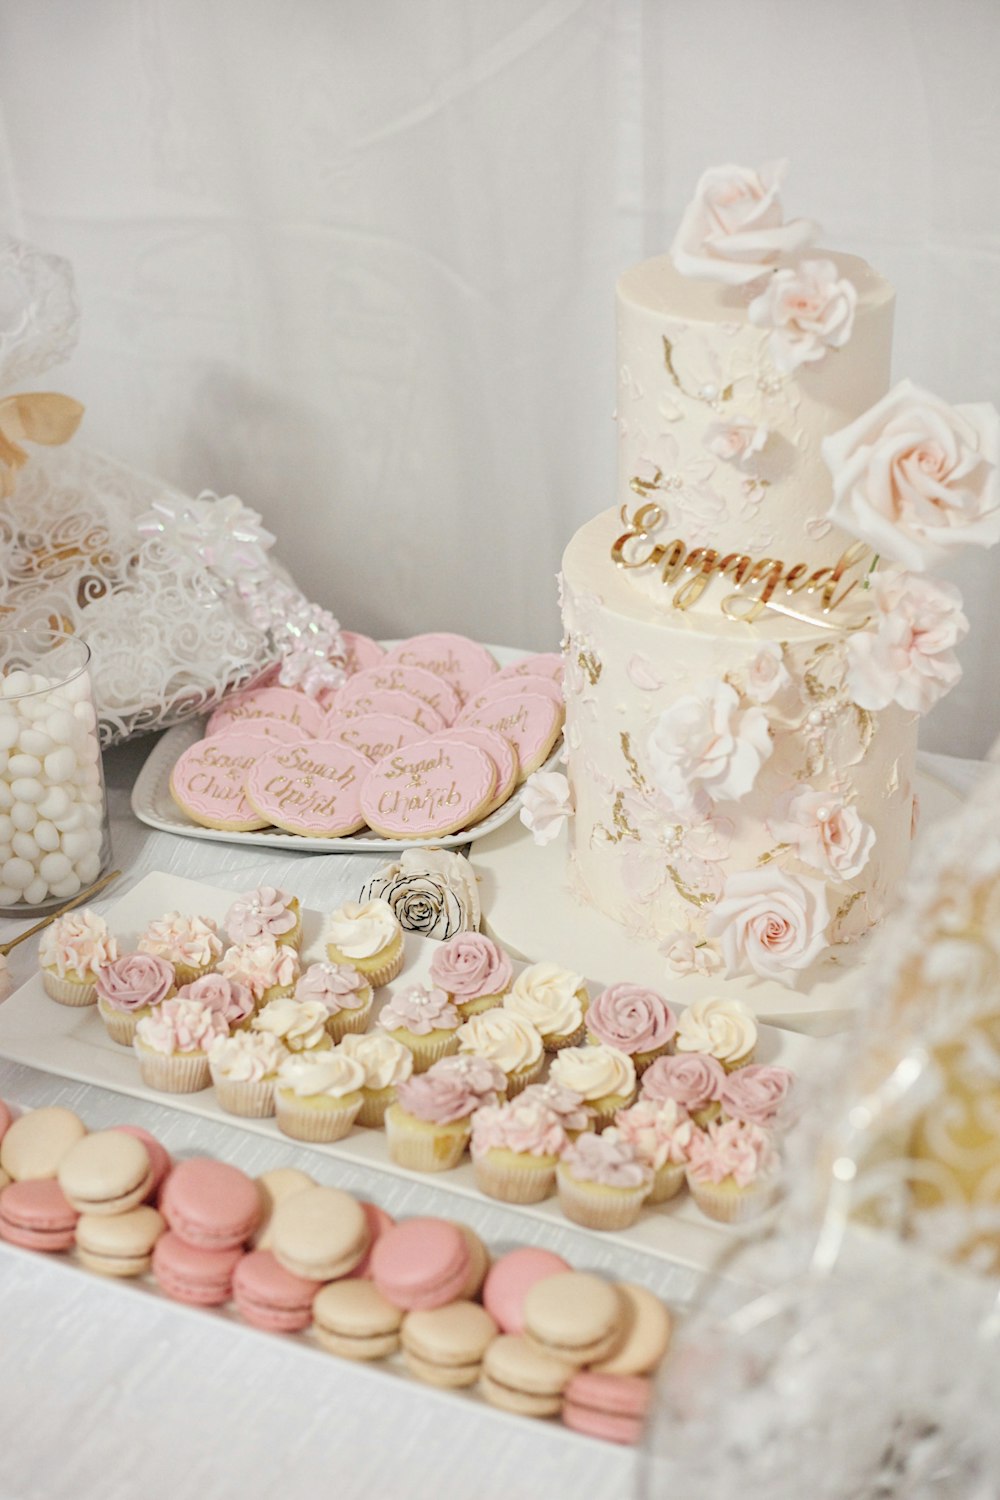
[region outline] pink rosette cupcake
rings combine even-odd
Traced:
[[[302,934],[301,912],[298,898],[274,887],[262,886],[236,898],[225,917],[223,924],[231,944],[237,946],[266,937],[295,948],[300,946]]]
[[[364,1071],[359,1064],[335,1048],[326,1051],[301,1053],[288,1056],[279,1067],[275,1091],[277,1125],[283,1133],[295,1139],[317,1143],[332,1143],[348,1134],[361,1108]]]
[[[290,996],[280,996],[262,1007],[251,1021],[251,1030],[258,1033],[268,1033],[280,1040],[289,1052],[299,1053],[329,1050],[333,1044],[327,1029],[327,1012],[321,1001],[299,1001]]]
[[[543,1082],[529,1085],[524,1091],[522,1099],[543,1105],[557,1116],[571,1142],[583,1132],[594,1128],[595,1112],[583,1099],[582,1095],[574,1090],[564,1087],[549,1078]]]
[[[293,993],[296,1000],[321,1003],[325,1007],[327,1015],[327,1029],[334,1042],[339,1042],[346,1033],[362,1033],[366,1031],[374,997],[374,990],[362,973],[351,966],[319,962],[310,965],[298,979]]]
[[[524,1098],[523,1094],[510,1103],[479,1108],[472,1118],[471,1152],[477,1184],[482,1192],[501,1201],[522,1204],[540,1202],[554,1193],[558,1159],[569,1143],[558,1116],[543,1105]]]
[[[790,1123],[789,1095],[795,1079],[788,1069],[774,1065],[752,1064],[727,1075],[720,1092],[720,1103],[723,1120],[736,1120],[772,1129],[779,1128]]]
[[[291,994],[301,972],[300,960],[296,951],[288,946],[279,944],[272,938],[262,938],[249,943],[228,948],[218,962],[218,969],[224,976],[247,987],[250,991],[258,1008],[277,998]]]
[[[120,955],[117,940],[111,935],[104,919],[86,906],[56,918],[42,934],[39,947],[39,960],[45,993],[60,1004],[80,1007],[93,1004],[96,998],[96,977],[101,967],[115,960]]]
[[[218,1012],[196,1000],[175,998],[164,1001],[137,1024],[133,1042],[143,1080],[150,1088],[166,1092],[187,1093],[196,1092],[210,1085],[210,1073],[207,1050],[215,1038],[229,1034],[226,1022]]]
[[[651,1188],[653,1174],[650,1167],[641,1161],[634,1148],[622,1139],[612,1129],[601,1134],[584,1133],[564,1151],[557,1168],[557,1181],[560,1206],[567,1217],[575,1223],[597,1230],[621,1230],[634,1225]]]
[[[697,1131],[686,1110],[671,1099],[661,1103],[646,1099],[615,1115],[615,1128],[618,1138],[632,1146],[638,1155],[653,1171],[652,1187],[647,1201],[651,1204],[666,1202],[677,1194],[683,1186],[691,1142]]]
[[[339,1049],[361,1065],[365,1074],[362,1096],[363,1101],[357,1120],[359,1124],[371,1128],[383,1127],[387,1107],[396,1100],[398,1086],[413,1075],[413,1055],[410,1049],[381,1030],[377,1029],[363,1034],[349,1032],[340,1040]]]
[[[727,1223],[741,1223],[761,1213],[775,1197],[778,1184],[779,1158],[770,1134],[758,1125],[731,1120],[726,1122],[714,1121],[703,1131],[696,1132],[691,1143],[686,1174],[689,1187],[699,1209],[712,1219]]]
[[[164,959],[141,953],[129,953],[116,958],[98,971],[96,989],[98,1009],[111,1039],[120,1045],[131,1047],[138,1021],[149,1014],[153,1008],[175,994],[175,977],[173,965]]]
[[[177,986],[183,986],[215,968],[224,949],[214,921],[195,915],[189,917],[173,911],[149,924],[139,938],[137,945],[138,951],[164,958],[174,964]]]
[[[544,1068],[545,1054],[541,1037],[532,1024],[502,1009],[494,1009],[471,1016],[458,1030],[459,1055],[472,1055],[486,1058],[497,1064],[505,1073],[507,1095],[512,1097],[539,1078]]]
[[[667,1002],[656,991],[629,983],[619,983],[604,990],[591,1004],[586,1014],[586,1028],[588,1039],[630,1054],[639,1075],[658,1057],[664,1055],[677,1028],[677,1021]]]
[[[643,1075],[641,1090],[642,1098],[662,1102],[672,1099],[688,1111],[697,1126],[703,1127],[719,1116],[721,1091],[726,1079],[725,1071],[716,1058],[704,1054],[691,1053],[664,1057],[655,1061]]]
[[[457,1032],[461,1019],[457,1010],[442,989],[413,985],[401,990],[384,1006],[378,1017],[378,1023],[382,1029],[409,1048],[413,1054],[415,1072],[422,1073],[443,1057],[456,1051],[458,1046]]]
[[[481,1059],[444,1058],[423,1073],[398,1084],[396,1102],[390,1105],[384,1116],[390,1156],[397,1164],[414,1171],[433,1172],[448,1170],[459,1164],[470,1137],[472,1116],[483,1104],[496,1104],[499,1069]],[[486,1087],[492,1080],[494,1088]]]
[[[631,1058],[626,1054],[602,1044],[563,1049],[551,1061],[549,1076],[552,1081],[579,1094],[594,1110],[594,1129],[600,1131],[611,1123],[616,1112],[629,1106],[636,1098],[636,1072]]]
[[[477,932],[461,932],[441,945],[432,958],[430,972],[431,981],[449,996],[464,1019],[486,1010],[500,1006],[512,983],[513,971],[509,956],[489,938]]]
[[[245,1029],[255,1013],[255,1004],[253,996],[249,988],[218,973],[209,973],[178,990],[179,997],[194,999],[210,1006],[222,1016],[231,1031]]]
[[[727,1073],[751,1063],[758,1037],[756,1021],[749,1009],[741,1000],[718,998],[708,998],[693,1003],[681,1012],[674,1038],[674,1050],[678,1053],[703,1053],[716,1057]]]
[[[281,1041],[271,1034],[237,1031],[230,1035],[216,1038],[207,1050],[211,1078],[220,1107],[227,1112],[245,1118],[268,1118],[275,1113],[274,1090],[279,1067],[289,1054]]]

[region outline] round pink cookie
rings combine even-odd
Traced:
[[[251,731],[254,736],[281,743],[289,743],[300,741],[303,737],[302,729],[286,720],[261,718],[249,721],[252,725]],[[207,737],[219,738],[247,733],[247,720],[231,719]]]
[[[482,1299],[485,1307],[504,1334],[520,1334],[524,1332],[523,1305],[527,1293],[536,1282],[572,1268],[563,1258],[553,1252],[540,1248],[527,1246],[518,1248],[498,1258],[488,1272],[483,1286]]]
[[[573,1430],[609,1441],[625,1444],[638,1443],[651,1398],[651,1383],[647,1377],[580,1371],[570,1379],[564,1391],[563,1422]]]
[[[153,1252],[152,1273],[163,1292],[173,1300],[196,1306],[219,1306],[230,1299],[233,1273],[244,1253],[240,1247],[218,1249],[191,1245],[175,1232],[169,1231],[160,1235]]]
[[[516,697],[527,694],[536,694],[549,698],[561,708],[565,706],[561,686],[551,678],[539,676],[524,676],[519,678],[500,678],[492,680],[466,705],[465,714],[491,703]]]
[[[499,679],[508,679],[512,677],[537,676],[549,678],[557,683],[561,683],[564,665],[563,653],[554,652],[529,655],[503,668],[496,674]]]
[[[312,1320],[312,1302],[323,1283],[298,1276],[281,1265],[269,1250],[254,1250],[243,1256],[236,1266],[232,1282],[232,1298],[237,1310],[246,1321],[255,1327],[276,1332],[296,1332],[307,1328]]]
[[[170,1154],[160,1141],[142,1127],[131,1125],[117,1125],[110,1128],[132,1136],[141,1141],[146,1148],[153,1175],[153,1181],[146,1202],[155,1202],[159,1189],[172,1168],[173,1160]]]
[[[376,664],[385,656],[385,648],[369,636],[345,630],[340,632],[346,654],[345,669],[349,675]]]
[[[541,766],[551,751],[561,731],[563,713],[562,706],[539,694],[530,693],[510,698],[505,698],[465,712],[456,728],[477,725],[500,733],[512,742],[518,754],[520,764],[519,777],[522,781]]]
[[[497,783],[492,801],[484,816],[487,816],[505,803],[517,785],[519,777],[519,757],[511,741],[496,732],[476,726],[463,725],[449,731],[454,738],[483,749],[493,761],[497,771]]]
[[[443,632],[422,634],[401,642],[388,653],[387,660],[421,667],[447,679],[458,693],[463,702],[475,694],[498,669],[497,664],[485,647],[461,635]]]
[[[246,799],[244,788],[248,772],[255,763],[274,749],[275,742],[253,734],[235,733],[210,737],[197,742],[182,753],[172,769],[169,786],[173,801],[199,825],[231,831],[250,831],[267,827],[270,820],[258,812]]]
[[[285,721],[300,729],[303,737],[317,734],[322,724],[323,710],[305,694],[289,688],[275,686],[255,689],[229,698],[218,707],[208,720],[207,733],[213,735],[233,721],[238,721],[252,732],[251,722],[258,719],[277,719]]]
[[[66,1198],[56,1179],[30,1179],[9,1184],[0,1195],[0,1237],[21,1248],[50,1252],[65,1251],[75,1244],[75,1227],[79,1215]]]
[[[369,1247],[364,1256],[357,1266],[347,1273],[348,1278],[358,1278],[371,1279],[371,1258],[374,1247],[381,1236],[394,1226],[395,1221],[387,1212],[377,1205],[361,1200],[360,1205],[366,1220],[371,1237]]]
[[[336,701],[336,707],[342,710],[352,706],[370,693],[382,691],[401,691],[411,694],[434,710],[445,724],[453,723],[461,708],[460,700],[455,690],[446,679],[421,667],[388,662],[357,672],[342,688]]]
[[[371,1278],[382,1295],[395,1306],[405,1310],[437,1308],[460,1297],[468,1282],[471,1258],[470,1243],[458,1225],[438,1218],[416,1217],[395,1225],[380,1237],[371,1254]]]
[[[411,838],[442,835],[461,829],[478,820],[493,799],[497,776],[495,764],[484,750],[454,738],[448,732],[419,741],[383,758],[368,774],[361,791],[361,810],[371,829],[388,837]]]
[[[188,1244],[212,1250],[237,1248],[245,1244],[258,1225],[262,1212],[259,1192],[255,1181],[237,1167],[206,1157],[191,1157],[177,1164],[168,1177],[163,1190],[160,1207],[170,1229]]]
[[[427,734],[433,734],[446,727],[442,716],[427,703],[411,693],[397,689],[369,689],[359,695],[348,707],[342,708],[339,694],[333,705],[333,710],[344,719],[377,713],[403,717],[416,725]]]
[[[341,741],[315,740],[289,746],[275,747],[252,767],[246,782],[246,795],[259,814],[284,830],[310,837],[331,838],[350,833],[363,826],[364,819],[360,807],[360,790],[371,763],[360,753]]]
[[[374,763],[393,751],[426,738],[426,732],[411,721],[393,714],[369,714],[343,719],[335,709],[327,718],[324,733],[324,738],[342,741]]]

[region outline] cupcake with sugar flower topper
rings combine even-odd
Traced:
[[[217,933],[217,924],[211,919],[172,911],[148,924],[136,943],[138,951],[165,958],[174,965],[176,980],[179,988],[215,968],[223,952],[223,944]]]
[[[540,1103],[557,1115],[570,1141],[574,1140],[583,1132],[594,1128],[595,1113],[578,1092],[560,1085],[550,1078],[541,1082],[528,1085],[523,1094],[524,1099]]]
[[[655,991],[632,983],[618,983],[602,991],[592,1002],[586,1014],[586,1032],[589,1040],[615,1048],[631,1056],[639,1076],[658,1057],[666,1054],[677,1027],[677,1020],[665,999]]]
[[[550,962],[540,962],[527,967],[518,974],[503,1001],[504,1008],[533,1024],[542,1037],[545,1050],[551,1052],[578,1045],[584,1038],[584,1019],[589,999],[583,976]]]
[[[337,1049],[291,1054],[280,1063],[275,1086],[275,1102],[278,1128],[285,1134],[295,1139],[316,1143],[331,1143],[348,1135],[361,1108],[364,1071],[360,1064]]]
[[[86,906],[57,917],[42,934],[39,947],[39,961],[45,992],[51,998],[64,1005],[83,1007],[96,1001],[96,978],[100,968],[119,957],[118,942],[110,933],[105,919]]]
[[[193,1093],[208,1087],[211,1082],[207,1051],[216,1038],[228,1035],[228,1028],[222,1016],[211,1007],[196,1000],[174,997],[163,1002],[137,1023],[133,1043],[143,1082],[155,1090],[172,1093]]]
[[[325,1008],[327,1015],[327,1029],[333,1041],[338,1043],[346,1033],[364,1033],[367,1028],[374,998],[373,987],[359,970],[350,965],[318,962],[311,964],[300,976],[293,991],[295,1000],[321,1003]]]
[[[626,1054],[599,1043],[561,1050],[552,1061],[548,1075],[551,1081],[579,1094],[594,1112],[594,1129],[599,1132],[611,1124],[617,1111],[629,1107],[636,1097],[637,1083],[635,1068],[631,1058]]]
[[[544,1068],[545,1054],[540,1034],[532,1024],[500,1008],[476,1014],[462,1024],[458,1031],[459,1056],[468,1054],[486,1058],[495,1063],[505,1072],[507,1094],[510,1099],[539,1079]]]
[[[494,941],[483,934],[470,932],[460,934],[442,943],[431,960],[430,977],[433,983],[446,992],[458,1009],[463,1019],[500,1006],[513,981],[513,971],[510,959]]]
[[[470,1138],[472,1116],[482,1106],[496,1104],[503,1081],[502,1071],[483,1059],[445,1057],[422,1073],[398,1084],[396,1101],[385,1112],[385,1125],[390,1156],[396,1164],[415,1171],[435,1172],[453,1169],[461,1161]]]
[[[521,1095],[511,1102],[479,1108],[473,1116],[470,1148],[477,1185],[486,1195],[505,1202],[523,1204],[540,1202],[554,1193],[558,1161],[569,1142],[558,1116],[544,1105]]]
[[[230,907],[223,924],[231,945],[240,945],[265,937],[272,937],[276,942],[299,948],[302,936],[301,909],[299,899],[275,887],[262,886],[238,896]]]
[[[399,990],[380,1011],[378,1022],[381,1028],[409,1048],[413,1055],[415,1073],[423,1073],[437,1061],[458,1050],[457,1032],[462,1018],[444,991],[436,987],[414,984]]]
[[[674,1038],[674,1053],[703,1053],[716,1058],[727,1073],[746,1065],[753,1060],[758,1034],[756,1022],[748,1007],[742,1001],[719,998],[710,998],[694,1002],[681,1013]]]
[[[659,1103],[645,1098],[615,1116],[615,1128],[618,1137],[632,1146],[641,1160],[653,1170],[653,1178],[648,1203],[655,1204],[665,1202],[677,1195],[683,1187],[692,1139],[697,1130],[686,1110],[672,1099]]]
[[[641,1081],[641,1097],[656,1102],[673,1100],[688,1112],[697,1126],[703,1128],[719,1116],[721,1092],[727,1077],[724,1067],[714,1056],[695,1053],[678,1053],[658,1059],[646,1070]]]
[[[178,996],[193,999],[210,1006],[221,1015],[232,1032],[247,1029],[256,1011],[255,999],[247,986],[220,973],[214,972],[204,975],[179,989]]]
[[[296,950],[269,937],[227,948],[218,961],[218,971],[227,978],[248,988],[258,1008],[279,997],[290,996],[301,973],[300,959]]]
[[[651,1189],[653,1173],[651,1168],[641,1160],[633,1146],[620,1138],[613,1127],[602,1134],[584,1133],[564,1151],[557,1168],[557,1186],[560,1206],[564,1214],[573,1222],[595,1230],[612,1231],[631,1227],[637,1220]]]
[[[404,953],[403,932],[388,902],[381,899],[372,899],[362,903],[348,902],[337,908],[327,919],[326,936],[326,951],[329,961],[334,964],[348,964],[360,971],[375,990],[398,976],[402,968]]]
[[[721,1120],[737,1120],[773,1130],[783,1128],[792,1123],[790,1097],[795,1077],[788,1069],[775,1065],[752,1064],[727,1075],[720,1092]]]
[[[216,1038],[208,1048],[208,1058],[211,1078],[219,1105],[226,1112],[245,1118],[269,1118],[275,1114],[274,1092],[279,1066],[290,1055],[282,1042],[271,1033],[243,1031]]]
[[[362,1066],[365,1075],[362,1090],[362,1104],[356,1123],[371,1128],[381,1128],[384,1124],[386,1110],[396,1100],[398,1086],[410,1078],[413,1072],[413,1053],[409,1048],[380,1029],[362,1034],[347,1031],[339,1043],[339,1049]]]
[[[779,1182],[780,1161],[771,1133],[757,1125],[736,1120],[711,1122],[704,1131],[698,1131],[692,1139],[686,1173],[687,1182],[698,1208],[710,1218],[724,1223],[741,1223],[757,1215],[767,1208],[776,1195]]]
[[[174,966],[167,960],[143,953],[126,953],[102,966],[98,972],[95,987],[99,1012],[112,1041],[131,1048],[137,1022],[149,1014],[153,1008],[176,993]]]
[[[321,1001],[301,1001],[289,996],[280,996],[262,1007],[253,1017],[250,1028],[253,1032],[270,1034],[280,1040],[289,1052],[298,1053],[329,1050],[334,1045],[327,1029],[328,1014]]]

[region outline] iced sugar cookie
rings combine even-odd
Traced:
[[[388,837],[413,838],[444,835],[477,822],[493,799],[498,774],[490,756],[479,747],[453,738],[448,733],[424,739],[384,758],[369,772],[361,792],[361,809],[371,829]]]
[[[484,750],[493,761],[497,771],[497,782],[491,803],[483,813],[484,817],[496,810],[509,798],[518,783],[520,770],[519,756],[511,741],[495,731],[476,726],[467,725],[456,727],[448,731],[449,735]]]
[[[394,715],[407,719],[423,730],[425,734],[433,734],[446,727],[443,719],[437,711],[411,693],[400,690],[382,689],[370,689],[357,696],[354,702],[342,709],[339,694],[332,709],[344,719],[377,713]]]
[[[342,718],[335,712],[327,717],[323,738],[342,741],[374,763],[393,751],[426,738],[426,731],[411,721],[396,715],[380,713],[359,715],[353,718]]]
[[[350,676],[366,668],[377,664],[385,655],[385,648],[369,636],[345,630],[341,630],[340,634],[346,654],[345,669]]]
[[[501,669],[496,675],[498,679],[506,679],[511,677],[536,676],[546,677],[561,683],[564,663],[562,653],[554,652],[529,655]]]
[[[359,803],[360,788],[371,763],[356,750],[340,741],[311,740],[288,746],[269,745],[268,753],[251,767],[246,784],[247,799],[260,815],[282,829],[309,837],[331,838],[355,832],[364,822]]]
[[[467,704],[462,716],[489,703],[525,694],[536,694],[549,698],[562,709],[564,702],[561,686],[550,677],[528,675],[521,677],[502,678],[498,677],[489,681]]]
[[[511,698],[504,698],[467,712],[456,727],[479,726],[493,730],[509,739],[517,751],[520,763],[519,780],[523,781],[546,760],[560,734],[563,717],[563,708],[544,695],[530,693]]]
[[[303,732],[301,728],[284,720],[262,718],[249,721],[234,719],[224,724],[209,737],[217,738],[248,733],[248,724],[253,735],[278,743],[294,743],[302,740]]]
[[[171,773],[169,787],[173,800],[195,822],[202,826],[237,832],[257,830],[269,826],[270,818],[259,813],[245,798],[244,786],[248,772],[257,761],[275,749],[275,741],[247,733],[233,733],[203,739],[190,747],[180,756]]]
[[[402,691],[413,695],[433,709],[445,724],[452,724],[460,711],[461,703],[455,690],[446,679],[421,667],[407,666],[400,663],[385,663],[360,671],[348,680],[339,693],[336,703],[338,709],[348,708],[372,691]]]
[[[449,633],[432,633],[415,636],[400,643],[387,654],[386,661],[422,667],[443,677],[454,687],[463,702],[476,693],[497,670],[497,664],[485,647],[463,636]]]
[[[282,720],[300,729],[303,737],[318,734],[322,726],[323,710],[305,695],[292,689],[280,687],[264,687],[240,694],[223,702],[210,717],[206,729],[207,735],[213,735],[233,721],[238,721],[250,731],[252,721],[263,719]]]

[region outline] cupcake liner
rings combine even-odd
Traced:
[[[719,1222],[734,1224],[747,1222],[764,1211],[774,1198],[778,1184],[772,1179],[760,1179],[741,1189],[729,1177],[719,1184],[697,1182],[688,1175],[687,1180],[693,1198],[698,1208],[707,1216]]]
[[[344,1137],[350,1132],[361,1107],[360,1096],[354,1095],[351,1103],[337,1105],[336,1101],[330,1100],[331,1107],[310,1107],[299,1102],[296,1097],[278,1089],[275,1094],[275,1104],[278,1128],[285,1134],[295,1139],[315,1143],[331,1143]]]
[[[557,1185],[560,1206],[565,1216],[575,1223],[598,1231],[615,1231],[631,1227],[638,1219],[649,1190],[646,1185],[634,1188],[612,1188],[603,1185],[578,1181],[561,1165],[557,1171]]]
[[[255,1002],[258,1011],[271,1001],[279,998],[283,998],[292,995],[295,987],[295,982],[283,985],[274,985],[267,988]]]
[[[235,1080],[213,1075],[212,1079],[218,1104],[225,1112],[245,1118],[269,1118],[275,1114],[275,1079],[249,1080]]]
[[[502,1006],[504,995],[507,991],[501,993],[493,993],[461,1001],[453,995],[448,995],[464,1020],[473,1016]]]
[[[57,1003],[72,1007],[84,1007],[94,1004],[96,1000],[96,987],[94,979],[83,981],[73,980],[42,968],[43,984],[46,994]]]
[[[577,1046],[583,1043],[585,1036],[585,1026],[583,1020],[573,1033],[543,1035],[542,1039],[544,1050],[549,1053],[558,1051],[564,1048]]]
[[[179,988],[190,983],[206,974],[214,971],[215,963],[210,963],[206,965],[195,965],[181,961],[171,960],[174,966],[176,986]]]
[[[346,1033],[364,1034],[367,1030],[374,997],[373,993],[368,1001],[361,1006],[353,1009],[343,1009],[329,1016],[327,1022],[327,1031],[334,1043],[338,1043]]]
[[[748,1052],[735,1059],[730,1060],[720,1059],[719,1060],[726,1073],[731,1073],[749,1064],[753,1061],[756,1051],[756,1047],[752,1047]]]
[[[630,1055],[636,1070],[636,1074],[640,1077],[651,1064],[661,1057],[669,1054],[670,1050],[669,1042],[648,1051],[637,1052]]]
[[[362,1103],[357,1119],[357,1124],[370,1128],[381,1129],[384,1125],[386,1109],[396,1100],[397,1092],[395,1084],[379,1090],[362,1088]]]
[[[587,1103],[594,1111],[594,1116],[591,1128],[599,1133],[614,1123],[615,1116],[618,1111],[629,1108],[635,1100],[637,1091],[633,1089],[629,1095],[617,1094],[603,1096],[596,1099],[587,1099]]]
[[[288,946],[298,950],[301,944],[303,931],[301,917],[299,913],[299,906],[297,900],[289,904],[288,910],[295,912],[297,918],[295,926],[287,932],[277,936],[276,941],[280,944]]]
[[[449,1170],[460,1164],[471,1135],[471,1120],[464,1120],[440,1126],[425,1126],[423,1122],[412,1121],[398,1106],[390,1106],[385,1117],[385,1126],[390,1157],[398,1165],[414,1171],[431,1173]]]
[[[404,955],[404,943],[400,932],[382,955],[377,955],[370,959],[360,960],[353,959],[344,953],[334,943],[326,943],[327,958],[333,963],[353,967],[376,990],[395,979],[402,970]]]
[[[529,1085],[538,1081],[541,1077],[545,1067],[545,1056],[544,1051],[536,1063],[521,1069],[516,1069],[507,1074],[507,1098],[511,1099],[521,1092]]]
[[[653,1184],[647,1200],[648,1204],[659,1204],[672,1200],[681,1190],[686,1180],[686,1166],[682,1163],[669,1162],[654,1170]]]
[[[142,1007],[134,1011],[120,1011],[107,1006],[103,1000],[98,999],[98,1009],[111,1041],[126,1047],[131,1047],[139,1020],[151,1013],[150,1007]]]
[[[154,1090],[172,1093],[194,1093],[209,1087],[211,1080],[207,1055],[203,1052],[164,1054],[154,1052],[136,1047],[143,1082]]]
[[[436,1062],[442,1058],[454,1054],[458,1049],[457,1030],[450,1032],[433,1032],[425,1036],[418,1036],[412,1033],[390,1032],[389,1034],[407,1046],[413,1055],[413,1071],[418,1074],[425,1072]]]
[[[556,1157],[534,1157],[526,1153],[516,1162],[496,1158],[488,1151],[473,1159],[476,1182],[481,1192],[500,1201],[516,1204],[530,1204],[540,1202],[553,1195],[556,1183]]]

